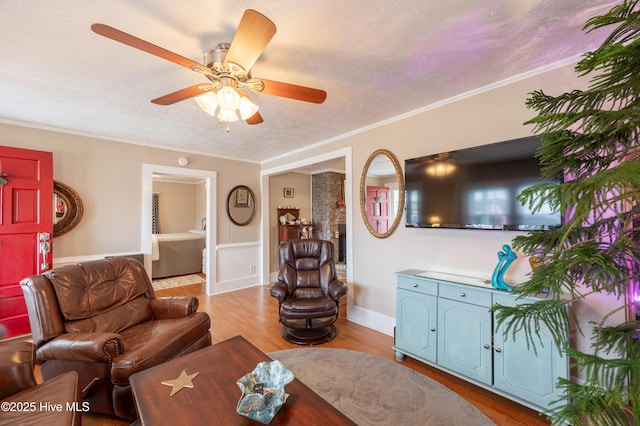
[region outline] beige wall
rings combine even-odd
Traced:
[[[159,193],[158,206],[160,227],[161,233],[182,233],[194,229],[201,229],[200,220],[196,218],[197,185],[193,183],[154,181],[153,186],[153,191]]]
[[[78,192],[84,203],[84,216],[76,228],[67,234],[54,239],[54,259],[62,258],[141,252],[141,215],[142,163],[177,167],[177,160],[181,155],[189,158],[189,169],[217,171],[217,244],[260,241],[260,224],[259,219],[244,227],[235,226],[228,219],[225,206],[227,194],[235,185],[243,184],[253,188],[259,203],[259,165],[251,163],[122,143],[95,138],[5,124],[0,123],[0,145],[53,152],[54,179],[70,186]]]
[[[195,220],[195,229],[202,230],[205,223],[204,219],[206,219],[206,182],[201,182],[196,185],[196,202],[194,214],[195,214],[194,220]]]

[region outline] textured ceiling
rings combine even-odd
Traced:
[[[18,123],[122,141],[259,162],[348,133],[514,76],[572,58],[596,47],[604,36],[603,32],[586,35],[581,29],[588,18],[604,12],[619,1],[591,0],[349,0],[250,1],[242,0],[128,0],[4,0],[0,4],[0,121]],[[149,100],[206,80],[203,76],[175,64],[92,33],[90,24],[102,22],[200,63],[203,53],[222,42],[230,42],[245,9],[252,8],[269,17],[277,25],[277,32],[253,68],[253,76],[323,89],[328,93],[326,102],[319,105],[259,94],[252,95],[265,122],[251,127],[243,122],[231,123],[231,133],[189,99],[170,106],[153,105]]]

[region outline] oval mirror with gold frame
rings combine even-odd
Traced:
[[[54,237],[58,237],[67,233],[77,226],[83,215],[84,210],[82,200],[75,190],[68,186],[58,181],[54,181],[53,198],[53,233]]]
[[[230,220],[235,224],[239,226],[244,226],[249,224],[253,220],[256,211],[255,196],[252,190],[248,187],[244,185],[238,185],[229,192],[227,199],[227,214]]]
[[[378,149],[371,154],[364,165],[360,183],[360,203],[362,218],[367,228],[372,235],[378,238],[385,238],[391,235],[399,225],[404,208],[404,199],[405,191],[403,174],[398,161],[393,153],[385,149]]]

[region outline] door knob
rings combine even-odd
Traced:
[[[41,241],[39,245],[39,251],[42,257],[41,269],[43,272],[49,269],[48,256],[51,249],[50,242],[50,234],[47,232],[43,232],[39,234],[39,240]]]

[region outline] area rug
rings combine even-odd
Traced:
[[[153,280],[152,283],[154,290],[159,290],[177,287],[205,282],[205,279],[195,274],[191,274],[189,275],[185,275]]]
[[[441,384],[405,366],[371,355],[351,350],[326,348],[304,348],[279,351],[268,354],[271,358],[282,362],[296,377],[360,426],[377,425],[395,425],[399,426],[412,425],[471,425],[475,426],[494,425],[491,420],[461,397]]]

